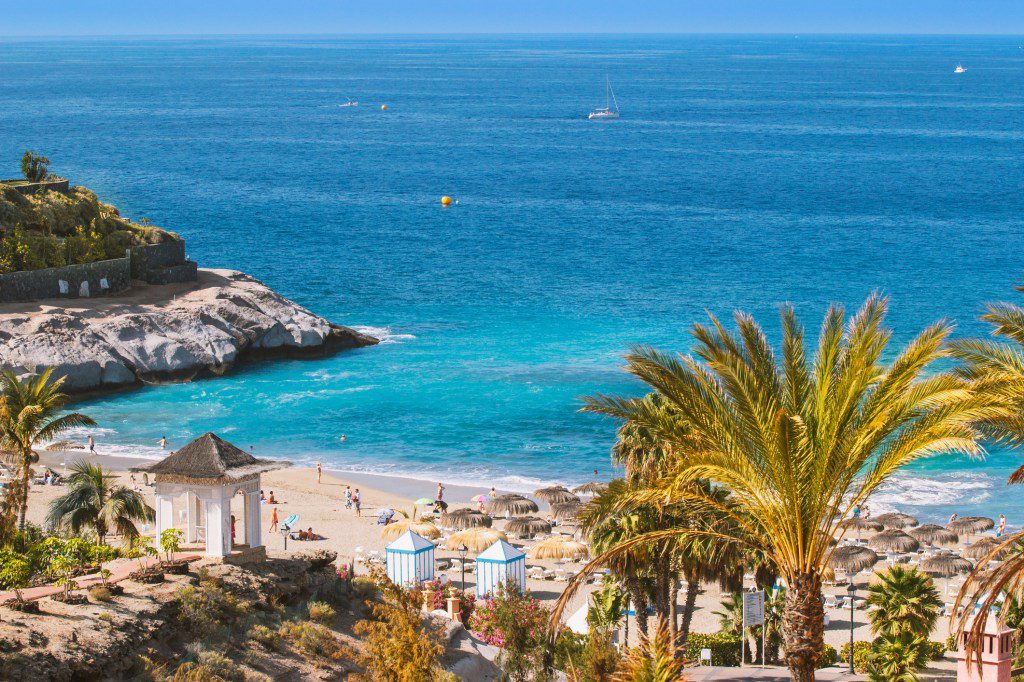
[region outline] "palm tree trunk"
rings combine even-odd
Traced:
[[[687,587],[685,600],[682,609],[682,620],[680,628],[680,642],[684,645],[688,637],[700,587],[696,572],[687,571],[683,573],[687,583]]]
[[[31,469],[29,463],[29,457],[23,454],[21,485],[20,496],[19,527],[19,531],[24,531],[26,524],[26,519],[29,489],[29,484],[31,476]]]
[[[782,616],[783,641],[787,664],[793,682],[813,682],[815,678],[815,667],[820,657],[823,646],[824,615],[821,594],[821,582],[819,577],[812,573],[804,573],[793,576],[789,588],[786,592]]]
[[[669,591],[669,632],[673,643],[677,646],[679,645],[678,636],[678,622],[677,605],[678,599],[679,577],[677,572],[673,571],[670,578]]]
[[[640,633],[646,636],[648,631],[647,606],[647,599],[639,580],[635,579],[631,579],[627,581],[627,588],[634,606],[637,627]]]

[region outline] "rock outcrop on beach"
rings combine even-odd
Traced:
[[[146,383],[190,380],[201,376],[222,374],[240,360],[286,357],[322,356],[341,350],[377,344],[378,340],[349,328],[333,324],[274,292],[257,279],[232,270],[200,270],[197,282],[159,286],[141,286],[119,295],[102,298],[46,301],[0,305],[0,366],[24,376],[53,366],[56,373],[66,377],[64,388],[69,393],[118,389]]]

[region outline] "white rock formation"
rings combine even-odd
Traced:
[[[376,344],[377,339],[329,322],[281,296],[256,279],[237,271],[200,269],[197,283],[136,287],[123,294],[101,298],[46,301],[0,305],[0,367],[25,375],[50,367],[67,377],[63,388],[69,392],[111,389],[147,382],[187,380],[210,373],[221,374],[241,357],[299,356],[322,355],[338,350]]]

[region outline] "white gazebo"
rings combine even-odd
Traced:
[[[244,528],[244,546],[250,550],[263,547],[261,529],[260,476],[264,472],[288,466],[288,462],[259,459],[209,432],[197,438],[157,463],[132,469],[155,475],[156,517],[157,539],[164,530],[175,527],[174,500],[185,495],[185,504],[181,514],[184,519],[186,544],[205,543],[206,556],[225,557],[233,552],[231,500],[240,492],[244,497],[242,520]]]
[[[423,581],[432,580],[434,576],[435,560],[435,544],[411,530],[408,530],[385,548],[386,560],[386,572],[389,578],[394,584],[402,586],[419,586]]]
[[[478,598],[483,598],[493,593],[507,581],[513,582],[521,593],[526,588],[526,555],[520,550],[503,540],[499,540],[476,557],[476,593]]]

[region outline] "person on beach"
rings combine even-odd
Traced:
[[[488,494],[491,499],[495,499],[497,496],[495,488],[492,486]]]
[[[356,488],[353,495],[353,501],[355,513],[355,517],[361,517],[361,498],[360,489]]]
[[[860,517],[860,515],[861,511],[859,506],[854,506],[852,513],[853,518],[856,519]]]
[[[275,532],[278,530],[278,525],[279,521],[278,520],[277,507],[273,507],[271,516],[270,520],[271,530]]]
[[[1002,537],[1005,531],[1006,524],[1006,520],[1004,514],[1000,514],[997,528],[996,537]]]
[[[352,509],[352,491],[350,486],[346,485],[344,494],[345,502],[345,509]]]
[[[268,495],[267,502],[269,504],[278,504],[278,503],[274,496],[274,491],[270,490]]]
[[[440,481],[437,485],[437,489],[436,500],[440,502],[443,498],[443,494],[445,489]]]
[[[261,504],[266,504],[267,500],[263,490],[261,488],[260,493],[260,500]]]
[[[95,445],[95,441],[94,437],[90,434],[87,438],[88,449],[91,453],[96,454]]]
[[[947,522],[947,526],[958,518],[958,514],[954,512],[950,517],[948,521]]]
[[[161,449],[166,449],[167,445],[167,440],[166,436],[162,436],[159,442]]]
[[[345,442],[346,441],[346,437],[344,433],[340,437],[340,441],[343,442]]]
[[[316,466],[317,474],[317,483],[321,485],[322,473],[322,467],[320,462],[318,462]]]

